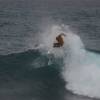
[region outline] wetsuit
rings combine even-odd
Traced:
[[[54,43],[54,47],[62,47],[64,43],[62,36],[63,35],[60,35],[56,37],[57,43]]]

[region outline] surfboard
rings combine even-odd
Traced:
[[[55,48],[60,48],[62,46],[58,43],[54,43],[53,46]]]

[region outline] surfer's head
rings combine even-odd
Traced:
[[[62,36],[66,36],[67,35],[63,33],[59,34]]]

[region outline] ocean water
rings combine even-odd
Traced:
[[[29,1],[24,0],[12,1],[13,0],[3,1],[1,0],[0,7],[0,100],[59,100],[100,100],[100,85],[99,87],[100,79],[100,66],[99,68],[100,62],[99,54],[100,46],[99,47],[100,39],[100,8],[94,7],[69,7],[65,5],[63,6],[53,6],[55,5],[49,6],[49,2],[42,2],[38,3],[37,1],[33,1],[29,0]],[[65,44],[63,48],[52,48],[52,43],[54,42],[55,38],[60,32],[64,32],[67,36],[65,38]],[[99,51],[98,52],[93,51]]]

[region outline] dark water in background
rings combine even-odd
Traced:
[[[48,2],[40,2],[39,5],[36,1],[32,1],[28,0],[30,1],[0,1],[0,56],[0,100],[54,100],[93,100],[95,99],[90,99],[85,97],[74,95],[66,90],[64,86],[65,86],[65,83],[60,74],[60,70],[61,65],[60,65],[55,62],[54,62],[50,65],[48,65],[48,57],[46,56],[41,55],[38,51],[30,50],[28,49],[32,49],[32,45],[38,41],[35,38],[38,32],[41,32],[40,27],[43,22],[45,27],[46,22],[50,23],[51,22],[59,24],[61,23],[66,24],[70,26],[72,30],[79,34],[85,44],[86,47],[94,49],[100,50],[99,42],[100,34],[99,35],[100,29],[100,8],[92,8],[84,7],[80,8],[76,7],[58,6],[55,7],[54,5],[50,6]],[[15,53],[17,52],[23,52],[21,53]],[[11,54],[14,53],[16,54]]]
[[[40,2],[33,0],[35,1],[28,0],[30,1],[23,0],[25,1],[19,1],[21,0],[15,1],[9,0],[7,1],[1,1],[0,4],[0,54],[6,54],[14,52],[23,51],[30,49],[32,49],[32,45],[37,41],[35,38],[36,35],[40,32],[41,32],[40,28],[43,26],[46,26],[51,23],[55,24],[65,24],[69,25],[71,29],[74,33],[78,33],[81,37],[86,46],[86,47],[99,50],[100,48],[99,44],[100,40],[99,42],[100,33],[99,35],[100,29],[100,8],[96,7],[69,7],[63,4],[56,5],[45,1],[45,0]]]

